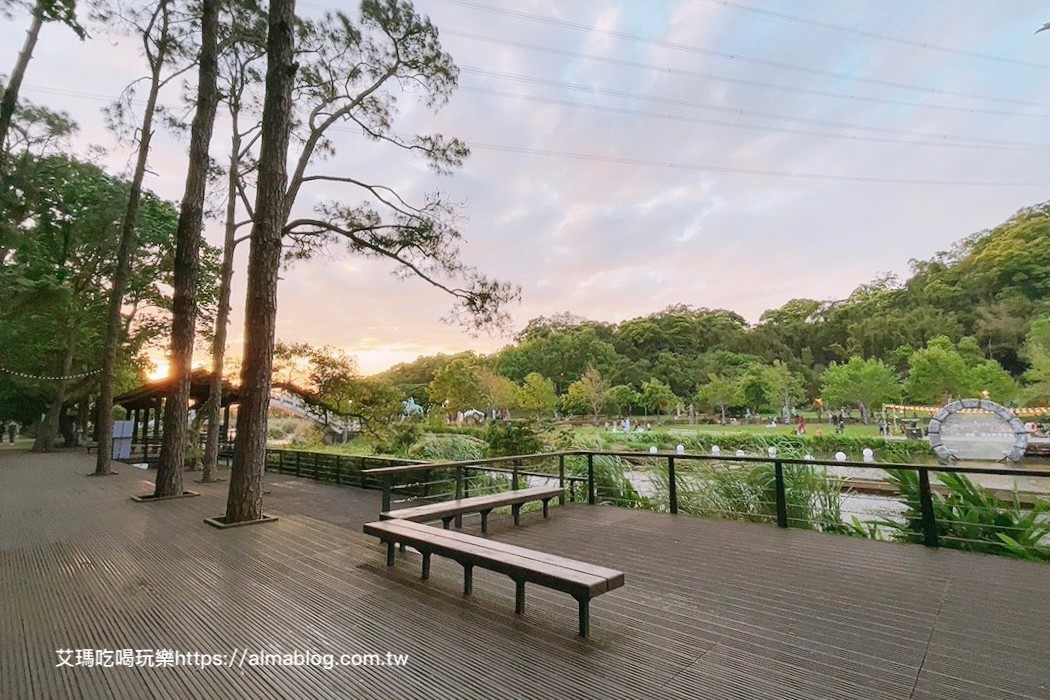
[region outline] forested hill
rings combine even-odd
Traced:
[[[513,344],[476,362],[518,383],[534,371],[551,380],[560,395],[593,364],[611,385],[641,386],[656,378],[682,397],[691,397],[714,375],[733,375],[756,363],[770,365],[778,361],[799,376],[809,396],[819,395],[822,374],[830,363],[846,363],[853,357],[881,360],[903,380],[908,377],[912,355],[938,336],[946,336],[964,357],[969,353],[972,362],[993,360],[1017,379],[1029,368],[1022,347],[1035,319],[1050,314],[1050,202],[1022,210],[998,227],[972,235],[928,261],[912,261],[912,274],[906,281],[890,276],[859,286],[847,299],[836,301],[797,299],[765,312],[754,326],[732,311],[676,305],[650,315],[614,324],[595,322],[567,314],[534,319],[517,335]],[[395,366],[380,376],[404,387],[423,385],[454,356],[437,356]]]

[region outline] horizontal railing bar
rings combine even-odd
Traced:
[[[577,456],[609,456],[641,460],[666,460],[669,456],[679,460],[714,461],[725,463],[739,463],[768,464],[777,461],[786,465],[828,466],[855,469],[896,469],[916,471],[1038,477],[1050,477],[1050,469],[995,467],[979,467],[952,465],[875,462],[864,462],[760,456],[737,456],[681,453],[668,451],[652,453],[617,451],[573,450],[565,451],[489,458],[456,462],[437,462],[365,469],[364,473],[371,475],[393,474],[441,468],[460,467],[477,467],[484,464]]]

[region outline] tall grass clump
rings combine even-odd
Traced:
[[[946,493],[933,492],[931,496],[939,543],[943,547],[979,552],[1000,554],[1028,560],[1050,560],[1050,503],[1042,501],[1025,508],[1015,493],[1013,499],[1008,501],[998,497],[991,491],[974,483],[962,473],[937,473],[937,478],[947,489]],[[887,470],[890,480],[900,490],[902,503],[907,507],[900,521],[885,520],[874,523],[890,532],[893,539],[905,542],[923,542],[923,528],[918,473],[910,470]]]

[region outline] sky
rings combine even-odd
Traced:
[[[277,332],[281,340],[339,347],[355,356],[365,373],[434,352],[495,351],[532,318],[566,312],[605,322],[623,321],[677,304],[734,310],[750,321],[793,298],[839,299],[882,273],[908,274],[909,260],[927,258],[973,232],[993,227],[1021,208],[1047,199],[1050,167],[1050,33],[1034,34],[1050,17],[1046,2],[1028,0],[641,0],[417,0],[416,9],[430,17],[460,71],[458,90],[437,113],[405,94],[395,124],[397,133],[441,133],[470,143],[472,156],[451,176],[437,176],[418,160],[368,144],[349,127],[335,136],[336,153],[320,169],[389,185],[416,201],[434,189],[461,205],[462,259],[493,277],[521,285],[507,330],[475,336],[446,320],[452,300],[420,281],[398,277],[389,263],[333,251],[281,271]],[[105,147],[111,170],[130,171],[131,148],[107,131],[101,108],[145,71],[135,43],[109,27],[91,26],[92,40],[81,42],[63,26],[46,26],[25,79],[22,97],[70,113],[81,126],[73,148]],[[176,201],[185,181],[186,137],[158,132],[145,185]],[[29,17],[0,18],[0,72],[13,65]],[[246,247],[240,246],[229,345],[236,354],[242,342]],[[307,191],[297,204],[301,212],[326,199],[357,203],[353,194],[328,186]],[[332,0],[300,0],[301,15],[357,7]],[[229,126],[221,115],[212,146],[213,158],[224,160]],[[218,245],[222,226],[211,221],[205,236]],[[161,100],[178,104],[178,85]]]

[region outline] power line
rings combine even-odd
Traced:
[[[481,11],[561,27],[589,34],[597,34],[701,55],[714,56],[731,60],[806,74],[909,90],[927,94],[1018,105],[1029,107],[1046,107],[1046,105],[1031,101],[958,92],[832,71],[799,66],[783,62],[748,57],[736,54],[675,42],[647,37],[621,31],[596,28],[585,24],[514,10],[496,7],[471,0],[435,0],[441,2]]]
[[[984,149],[1030,149],[1034,146],[1005,146],[989,144],[952,142],[944,140],[924,140],[860,135],[817,131],[767,125],[750,124],[737,121],[729,121],[607,106],[533,95],[527,95],[461,84],[458,89],[466,92],[520,100],[587,109],[608,113],[612,113],[672,121],[703,124],[707,125],[764,132],[780,133],[855,141],[862,141],[880,143],[896,143],[908,145]],[[1050,147],[1050,143],[1043,146]]]
[[[643,70],[731,84],[790,92],[860,102],[966,113],[1014,117],[1050,118],[1050,114],[1038,114],[972,107],[965,107],[874,97],[744,79],[690,70],[660,66],[640,62],[546,46],[449,29],[442,29],[441,34],[502,46],[512,46],[521,49],[627,67]],[[1039,106],[1050,109],[1050,105],[1040,103]]]
[[[884,184],[949,186],[958,187],[1047,187],[1045,182],[962,181],[931,179],[919,179],[780,171],[726,166],[691,164],[643,159],[540,149],[478,142],[466,142],[469,147],[485,150],[552,157],[575,160],[707,172],[840,182],[860,182]]]
[[[1041,150],[1050,149],[1050,143],[1014,141],[903,130],[816,119],[707,104],[672,98],[663,98],[624,91],[601,88],[483,69],[470,66],[462,66],[462,72],[560,88],[591,94],[601,94],[719,112],[732,115],[781,120],[827,127],[864,131],[884,135],[876,136],[815,131],[772,125],[757,125],[590,104],[539,96],[524,95],[474,86],[459,86],[463,91],[537,102],[674,121],[698,123],[732,128],[854,141],[929,146],[1003,150],[1034,149]],[[112,103],[114,98],[95,93],[27,85],[26,90]]]
[[[783,21],[823,28],[869,39],[889,42],[920,49],[936,51],[971,58],[1039,69],[1050,69],[1050,65],[943,46],[933,43],[892,36],[839,24],[807,18],[767,9],[746,5],[728,0],[695,0],[705,4],[725,7],[742,12],[761,15]]]
[[[512,80],[518,82],[562,88],[574,91],[654,102],[741,116],[746,116],[828,127],[858,130],[887,135],[924,138],[964,143],[1021,148],[1050,148],[1050,143],[1014,141],[923,132],[910,132],[906,130],[883,127],[868,126],[837,121],[793,116],[770,112],[714,105],[675,98],[660,97],[625,91],[509,73],[470,66],[461,66],[460,70],[465,73]]]

